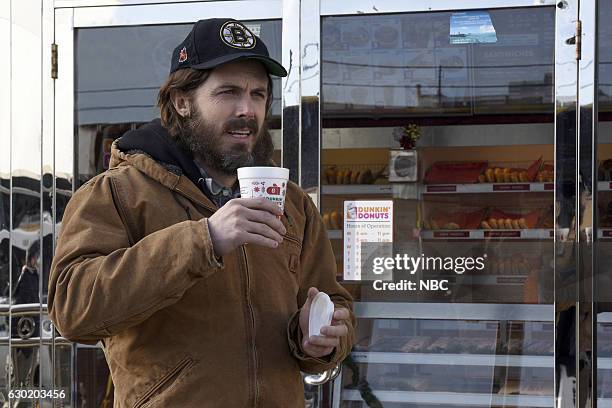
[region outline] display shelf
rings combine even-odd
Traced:
[[[351,356],[356,363],[400,364],[421,365],[485,366],[490,367],[498,366],[509,367],[521,367],[554,368],[554,357],[551,355],[547,356],[529,355],[507,355],[501,354],[497,355],[493,354],[488,355],[476,354],[412,353],[390,352],[352,352]]]
[[[499,284],[508,285],[523,285],[528,275],[484,275],[480,276],[460,275],[454,275],[448,277],[444,276],[440,278],[449,280],[450,283],[454,283],[459,282],[463,285],[501,285]]]
[[[423,193],[426,194],[442,194],[465,193],[501,193],[524,192],[554,192],[554,183],[550,182],[544,183],[485,183],[463,184],[425,185]]]
[[[600,191],[612,191],[612,181],[598,181],[597,184],[597,190]]]
[[[355,316],[359,318],[378,318],[448,320],[494,320],[548,322],[554,322],[554,306],[550,304],[502,304],[480,303],[406,303],[384,302],[354,302]]]
[[[343,230],[337,229],[330,229],[332,230],[327,230],[328,238],[331,239],[342,239],[343,237]]]
[[[612,358],[597,357],[597,369],[612,370]]]
[[[612,228],[599,228],[597,234],[599,239],[607,240],[611,240],[612,238]]]
[[[472,239],[476,240],[489,239],[552,239],[554,236],[554,229],[537,229],[507,230],[497,229],[487,230],[479,229],[477,230],[421,230],[421,237],[424,239],[442,240],[457,239]]]
[[[321,186],[321,193],[329,195],[381,195],[383,194],[388,195],[392,193],[392,185],[388,184],[369,184],[361,185],[353,184],[355,185],[348,184],[346,185],[325,185]]]
[[[373,390],[372,392],[380,402],[403,402],[417,404],[438,404],[477,407],[475,406],[482,406],[486,407],[497,406],[553,407],[554,400],[554,396],[508,395],[469,393],[439,392],[397,391],[387,391]],[[346,389],[342,391],[342,400],[353,401],[363,401],[358,390]]]
[[[612,323],[612,312],[601,312],[597,314],[597,323]]]

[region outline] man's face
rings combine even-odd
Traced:
[[[252,166],[257,160],[257,155],[261,148],[261,144],[271,144],[271,140],[261,140],[269,137],[265,124],[266,108],[268,97],[268,78],[262,63],[250,60],[230,62],[217,67],[196,91],[191,102],[191,115],[187,120],[185,134],[181,135],[182,141],[191,151],[195,158],[214,168],[227,174],[234,174],[237,167]]]

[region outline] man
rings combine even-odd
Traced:
[[[350,295],[335,281],[335,261],[320,215],[310,198],[293,183],[289,183],[284,212],[268,200],[240,198],[236,177],[237,167],[269,164],[273,146],[264,122],[272,101],[271,75],[286,76],[285,68],[269,57],[265,44],[236,19],[211,19],[199,21],[172,55],[170,75],[157,96],[162,118],[124,135],[113,144],[110,169],[82,186],[68,204],[53,263],[49,288],[49,313],[60,333],[73,341],[94,343],[101,339],[115,385],[115,407],[264,407],[294,408],[305,405],[300,370],[309,373],[321,372],[338,364],[350,351],[353,333]],[[321,336],[308,337],[308,317],[311,301],[319,290],[328,293],[336,306],[332,325],[323,328]]]

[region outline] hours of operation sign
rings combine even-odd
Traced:
[[[393,201],[389,200],[361,200],[359,201],[344,201],[344,280],[361,280],[362,275],[361,270],[361,265],[362,257],[367,257],[368,254],[362,253],[361,242],[376,243],[393,242]]]

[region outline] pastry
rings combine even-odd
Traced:
[[[336,173],[336,180],[335,184],[343,184],[344,178],[344,171],[342,170],[338,170]]]
[[[332,229],[340,229],[340,219],[339,214],[337,210],[335,210],[331,213],[330,218],[330,224]]]
[[[510,168],[504,168],[503,171],[504,181],[507,183],[511,182]]]
[[[324,224],[327,229],[330,229],[330,214],[328,213],[324,213],[323,216],[323,220]]]
[[[504,181],[503,169],[497,168],[494,170],[495,176],[495,182],[499,183],[503,183]]]
[[[496,219],[492,218],[489,218],[488,222],[490,226],[494,229],[499,229],[499,227]]]
[[[360,184],[370,184],[373,180],[372,173],[370,169],[368,168],[367,170],[361,171],[357,179],[357,183]]]
[[[351,182],[352,170],[349,169],[345,171],[343,177],[343,183],[341,184],[351,184]]]

